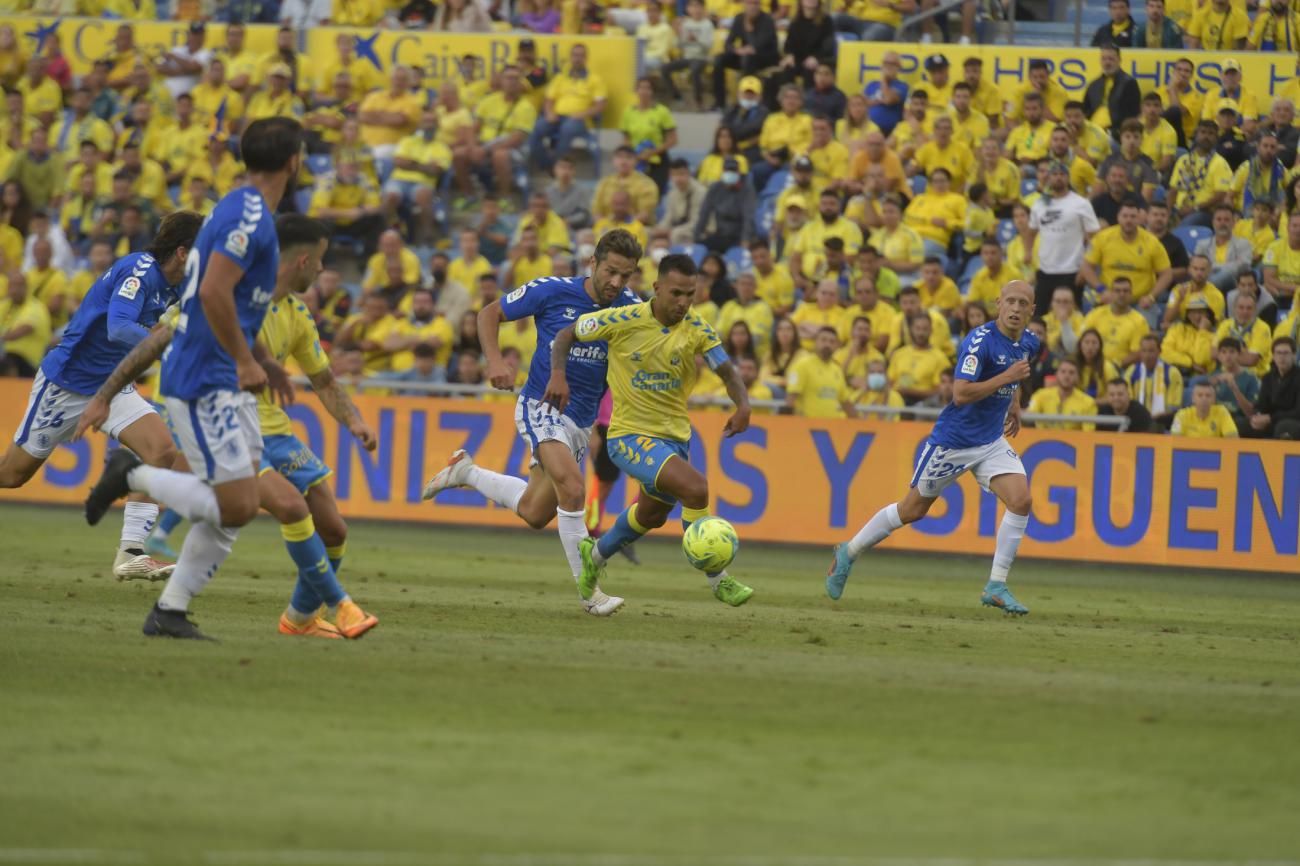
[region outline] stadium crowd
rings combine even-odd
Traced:
[[[1120,0],[1094,40],[1102,72],[1076,100],[1035,60],[1023,85],[1003,93],[973,56],[957,72],[941,52],[925,59],[923,80],[908,85],[892,52],[862,93],[840,91],[833,72],[838,38],[889,39],[913,0],[776,4],[690,0],[682,4],[505,2],[340,0],[176,4],[176,16],[192,19],[184,46],[152,55],[137,47],[132,21],[156,16],[154,0],[36,0],[18,5],[36,11],[121,16],[109,53],[76,78],[53,35],[35,53],[10,24],[0,24],[0,178],[0,337],[5,375],[31,376],[95,277],[118,256],[146,248],[160,216],[178,207],[208,213],[216,197],[241,184],[238,131],[253,118],[298,116],[310,132],[308,167],[284,205],[328,222],[334,235],[331,265],[306,298],[343,381],[383,376],[391,393],[425,393],[422,383],[484,383],[475,311],[538,276],[580,274],[602,232],[617,226],[633,231],[647,251],[634,290],[651,292],[656,263],[671,250],[690,251],[700,263],[695,311],[713,324],[754,397],[813,418],[862,414],[863,407],[940,407],[948,401],[961,338],[990,319],[1000,287],[1014,277],[1034,283],[1042,351],[1022,392],[1029,411],[1066,416],[1126,415],[1130,431],[1287,438],[1300,436],[1300,380],[1295,368],[1300,250],[1299,75],[1270,102],[1242,86],[1238,60],[1223,60],[1222,87],[1203,94],[1192,86],[1192,60],[1178,60],[1166,85],[1144,93],[1122,65],[1127,46],[1292,49],[1299,4],[1262,6],[1251,20],[1236,0],[1148,0],[1142,21]],[[601,155],[595,130],[609,92],[578,42],[560,70],[546,68],[529,38],[499,70],[467,55],[451,79],[427,82],[419,69],[396,67],[383,74],[356,53],[356,37],[339,32],[331,58],[298,54],[298,29],[323,23],[428,28],[462,33],[503,29],[594,34],[620,26],[644,41],[645,75],[618,123],[622,144]],[[677,116],[711,96],[718,121],[708,153],[678,148]],[[212,40],[201,17],[283,22],[271,53],[247,51],[241,23]],[[499,343],[522,380],[537,343],[531,321],[503,324]],[[721,382],[704,368],[695,394],[722,394]],[[597,181],[578,179],[583,162],[595,162]],[[1064,420],[1041,425],[1092,429],[1093,423]]]

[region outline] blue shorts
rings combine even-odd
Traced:
[[[669,439],[639,435],[627,435],[607,440],[607,450],[614,463],[629,476],[640,482],[642,491],[653,498],[670,505],[677,503],[676,497],[661,491],[655,485],[658,474],[670,457],[675,456],[689,463],[689,443]]]
[[[274,471],[282,475],[304,494],[312,487],[328,478],[333,472],[310,449],[292,434],[277,434],[263,437],[264,447],[258,475]]]

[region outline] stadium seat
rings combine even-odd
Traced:
[[[728,249],[724,255],[724,260],[727,266],[729,279],[734,281],[740,274],[752,270],[752,261],[749,249],[741,245]]]
[[[699,166],[707,154],[707,151],[695,149],[677,149],[671,152],[672,159],[682,159],[686,161],[690,167],[692,174],[695,174]]]
[[[759,232],[765,237],[770,239],[775,220],[775,216],[776,196],[763,198],[759,205],[756,223]]]
[[[996,235],[998,241],[1004,247],[1012,241],[1018,234],[1013,220],[1009,219],[1003,219],[999,223]]]
[[[697,266],[701,263],[708,252],[707,248],[702,244],[691,244],[687,245],[676,245],[670,248],[670,252],[674,254],[685,254],[691,256]]]
[[[927,180],[923,174],[916,174],[910,180],[910,186],[913,197],[924,193],[928,185]]]
[[[307,166],[310,172],[315,176],[319,176],[323,174],[327,174],[333,171],[332,157],[328,154],[316,154],[307,156]]]
[[[393,170],[394,163],[392,159],[386,158],[381,159],[377,157],[375,164],[376,175],[381,186],[387,181]]]
[[[589,128],[586,135],[580,138],[575,138],[573,144],[576,149],[586,150],[592,161],[594,177],[600,178],[601,148],[599,138],[599,130]]]
[[[760,197],[775,196],[785,189],[789,182],[791,172],[787,169],[780,169],[771,175],[764,187],[760,192]]]
[[[1202,240],[1213,236],[1213,231],[1210,227],[1194,226],[1179,226],[1172,229],[1172,234],[1182,242],[1189,256],[1193,253],[1198,242]]]
[[[1038,187],[1036,178],[1024,178],[1021,183],[1021,198],[1025,197],[1037,191]]]
[[[981,257],[977,255],[968,260],[958,281],[958,286],[963,298],[967,294],[974,276],[980,269],[983,265],[983,261]]]
[[[311,189],[300,189],[295,190],[294,197],[295,205],[297,212],[305,215],[308,213],[312,191]]]

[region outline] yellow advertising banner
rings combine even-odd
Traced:
[[[837,84],[847,93],[861,93],[869,82],[879,80],[883,55],[894,50],[900,57],[902,79],[911,85],[925,82],[924,62],[929,56],[942,55],[950,61],[951,82],[961,80],[963,64],[970,56],[982,59],[984,80],[993,83],[1008,97],[1027,80],[1030,60],[1043,59],[1050,64],[1052,78],[1073,98],[1081,100],[1089,82],[1101,74],[1099,50],[1092,48],[991,45],[939,45],[866,42],[845,42],[840,45],[837,68]],[[1176,61],[1185,57],[1194,64],[1193,86],[1205,94],[1220,87],[1223,62],[1230,56],[1219,52],[1125,49],[1121,58],[1121,67],[1136,79],[1143,94],[1166,84]],[[1231,55],[1241,63],[1244,89],[1254,92],[1264,113],[1275,95],[1296,76],[1297,58],[1291,54],[1271,52],[1241,52]]]
[[[309,65],[323,65],[337,54],[335,46],[339,32],[353,35],[356,55],[385,76],[399,63],[422,69],[426,88],[457,76],[457,63],[470,54],[483,60],[489,77],[516,58],[518,41],[529,34],[506,33],[464,34],[377,29],[315,28],[306,33],[302,60]],[[625,107],[634,103],[638,55],[637,39],[620,36],[583,37],[538,35],[534,37],[539,62],[552,72],[567,67],[570,49],[580,42],[588,47],[588,67],[606,83],[609,104],[603,119],[606,126],[617,126]],[[19,17],[0,17],[0,23],[13,26],[27,53],[44,46],[49,37],[57,37],[75,75],[89,72],[95,60],[114,55],[113,38],[122,21],[102,19]],[[186,22],[131,22],[137,47],[148,57],[157,58],[171,48],[185,44]],[[277,27],[270,25],[247,26],[246,50],[261,55],[274,50]],[[207,31],[207,47],[214,48],[224,44],[225,25],[210,24]]]
[[[1030,478],[1035,507],[1020,551],[1025,556],[1068,560],[1294,573],[1300,562],[1300,454],[1286,443],[1227,440],[1195,440],[1163,436],[1026,430],[1014,442]],[[708,474],[713,512],[735,524],[742,540],[828,545],[848,539],[876,510],[901,497],[909,485],[915,458],[930,431],[930,424],[756,416],[749,431],[732,439],[723,438],[724,412],[706,411],[694,414],[691,462]],[[481,466],[521,476],[527,473],[529,451],[515,430],[513,401],[361,396],[356,402],[380,439],[376,454],[368,454],[329,417],[312,395],[305,395],[290,410],[297,435],[336,471],[332,483],[344,514],[350,517],[455,524],[522,527],[519,518],[467,490],[446,491],[433,503],[421,502],[421,487],[456,448],[467,448]],[[929,517],[886,541],[889,548],[992,555],[1000,512],[998,503],[968,475],[947,490]],[[26,488],[0,493],[0,501],[79,504],[100,472],[108,442],[98,434],[58,450]],[[0,431],[6,436],[22,426],[30,381],[0,379]],[[611,498],[611,511],[630,501],[636,493],[621,479]],[[662,532],[681,532],[674,519]]]

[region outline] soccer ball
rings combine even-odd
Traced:
[[[683,538],[683,551],[687,559],[694,568],[707,573],[715,573],[723,570],[732,563],[739,549],[739,539],[733,526],[725,520],[715,517],[705,517],[694,522],[686,531]]]

